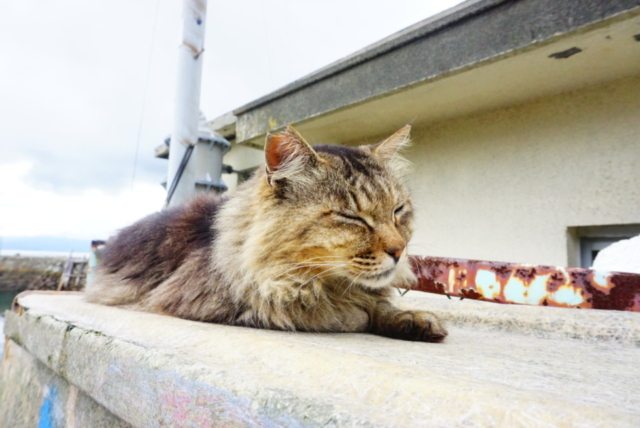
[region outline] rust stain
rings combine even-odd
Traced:
[[[12,358],[11,351],[11,347],[10,343],[9,343],[11,339],[7,336],[5,336],[5,341],[3,347],[3,354],[2,361],[8,361]]]
[[[200,55],[204,52],[204,48],[200,49],[199,49],[187,41],[183,39],[183,44],[192,54],[194,59],[198,59]]]
[[[587,269],[544,266],[538,266],[486,261],[431,257],[410,256],[411,264],[419,282],[411,289],[427,292],[502,303],[535,305],[589,309],[633,311],[640,312],[640,274],[599,271]]]
[[[268,119],[268,130],[272,130],[278,127],[278,121],[272,117],[270,116]]]

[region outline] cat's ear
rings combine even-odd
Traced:
[[[320,159],[315,151],[293,127],[288,126],[284,132],[279,135],[267,134],[265,146],[265,157],[267,177],[270,184],[275,180],[282,178],[287,178],[293,176],[314,165]]]
[[[410,137],[411,125],[408,124],[383,141],[370,147],[372,154],[383,160],[387,160],[392,158],[400,151],[404,148],[410,145]]]

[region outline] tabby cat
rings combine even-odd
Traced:
[[[413,228],[413,209],[403,178],[406,163],[397,152],[408,144],[410,129],[408,125],[380,143],[353,148],[329,145],[311,146],[290,126],[280,135],[267,135],[265,149],[265,166],[230,197],[201,196],[184,205],[153,214],[122,230],[108,241],[103,256],[103,262],[85,296],[91,302],[121,306],[188,319],[232,325],[272,329],[325,332],[367,332],[398,339],[433,342],[442,341],[448,333],[432,313],[421,311],[400,311],[387,301],[394,286],[408,286],[416,281],[408,261],[407,247]]]

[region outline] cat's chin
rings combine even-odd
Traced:
[[[359,275],[356,280],[357,283],[364,288],[375,290],[381,289],[389,286],[404,287],[410,288],[418,281],[411,269],[410,265],[405,259],[393,268],[391,268],[387,271],[367,276]]]
[[[359,276],[356,281],[362,287],[371,289],[375,290],[383,288],[388,286],[395,282],[397,278],[397,273],[396,269],[390,269],[389,271],[380,273],[380,274],[371,275],[368,277]]]

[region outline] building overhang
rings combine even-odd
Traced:
[[[525,102],[534,99],[638,74],[640,70],[640,6],[636,0],[598,1],[570,0],[470,0],[441,14],[421,22],[313,73],[209,123],[214,130],[224,123],[225,133],[233,134],[237,143],[260,147],[266,134],[292,124],[313,143],[345,142],[388,133],[409,122],[419,126],[481,111]]]

